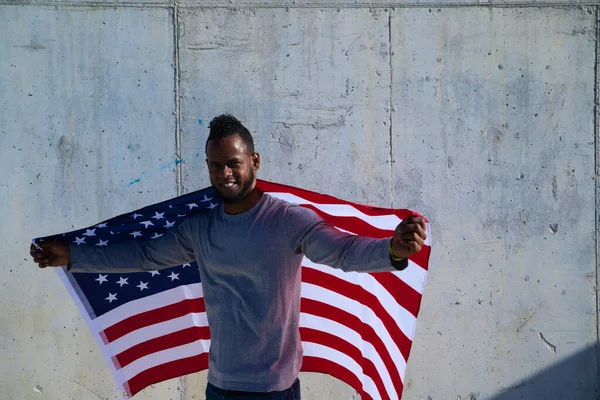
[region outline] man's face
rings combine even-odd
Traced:
[[[239,201],[253,189],[255,185],[255,172],[259,169],[260,159],[258,153],[252,153],[238,134],[234,134],[223,138],[210,140],[207,147],[207,163],[211,183],[221,195],[225,203],[235,203]]]

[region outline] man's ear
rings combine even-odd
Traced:
[[[259,169],[260,165],[260,156],[258,152],[254,152],[251,158],[252,160],[252,166],[257,170]]]

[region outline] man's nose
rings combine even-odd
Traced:
[[[232,175],[232,169],[230,167],[226,166],[223,169],[223,176],[226,178]]]

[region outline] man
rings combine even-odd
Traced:
[[[389,271],[406,268],[409,256],[420,250],[426,237],[424,219],[416,216],[407,218],[397,226],[392,238],[375,239],[343,233],[325,222],[311,210],[272,197],[256,189],[256,173],[260,166],[260,155],[255,151],[252,135],[238,120],[229,115],[221,115],[212,120],[205,150],[211,183],[223,198],[223,204],[208,213],[188,218],[156,240],[122,243],[107,247],[78,247],[56,241],[40,243],[41,249],[32,246],[31,254],[40,267],[68,265],[71,272],[126,272],[149,271],[197,261],[202,283],[207,315],[211,331],[207,399],[301,399],[298,377],[302,359],[302,350],[299,332],[300,266],[303,255],[315,262],[350,271]]]

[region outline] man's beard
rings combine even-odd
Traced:
[[[254,183],[255,177],[254,170],[251,169],[246,181],[246,182],[239,192],[235,197],[229,198],[222,195],[223,203],[230,204],[234,204],[239,202],[249,193],[253,183]]]

